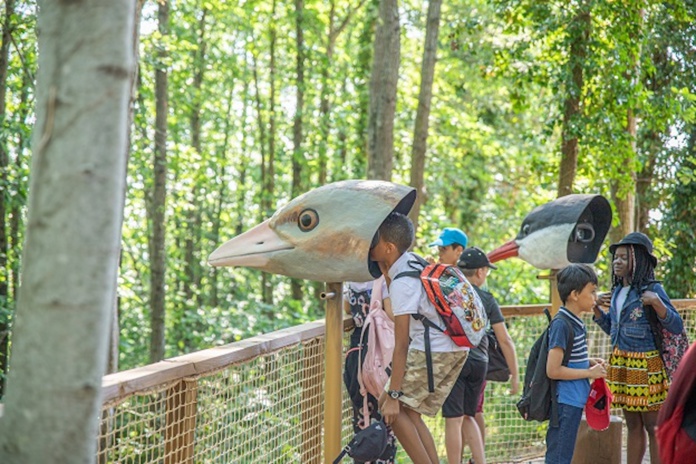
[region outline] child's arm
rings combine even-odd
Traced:
[[[610,334],[611,324],[611,319],[609,313],[609,311],[605,312],[599,307],[602,306],[609,308],[611,301],[611,292],[607,292],[599,295],[597,299],[597,304],[593,308],[593,319],[600,327],[605,333]]]
[[[492,324],[493,330],[500,345],[501,350],[511,373],[511,394],[516,395],[519,390],[519,371],[516,352],[514,344],[503,322]]]
[[[663,288],[659,284],[654,287],[653,291],[647,290],[643,291],[641,295],[641,302],[645,305],[649,305],[653,307],[663,326],[672,333],[681,333],[683,330],[683,322],[680,317]]]
[[[571,380],[588,378],[593,379],[601,377],[606,377],[606,371],[602,364],[596,364],[588,369],[581,369],[571,368],[562,365],[564,350],[560,347],[556,347],[548,351],[547,366],[546,372],[548,377],[555,380]]]
[[[391,303],[391,298],[387,297],[383,299],[382,303],[384,311],[386,312],[389,318],[393,321],[395,320],[395,316],[394,316]]]
[[[401,391],[405,369],[409,343],[409,327],[411,314],[404,314],[395,316],[395,346],[392,361],[392,372],[389,384],[389,390]],[[398,399],[394,399],[383,392],[380,398],[380,407],[384,420],[387,425],[391,424],[398,417],[400,409],[400,403]]]

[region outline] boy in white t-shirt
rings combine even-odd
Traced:
[[[421,415],[435,416],[451,390],[468,354],[467,348],[457,346],[450,337],[437,330],[430,330],[430,343],[435,391],[429,392],[423,324],[411,316],[419,313],[440,327],[445,328],[436,310],[429,300],[419,279],[409,278],[392,279],[403,271],[413,271],[408,262],[416,259],[408,251],[414,239],[413,225],[407,216],[393,212],[384,221],[378,231],[379,239],[370,252],[370,258],[379,264],[380,268],[387,278],[395,321],[395,348],[392,363],[392,375],[380,399],[382,415],[386,423],[391,425],[402,446],[415,464],[439,464],[439,459],[433,438]]]

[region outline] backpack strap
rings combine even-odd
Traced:
[[[646,317],[649,322],[653,339],[657,349],[661,357],[664,350],[664,342],[659,320],[656,312],[651,305],[643,305]],[[641,289],[641,291],[653,291],[658,281],[651,281],[647,286]]]
[[[417,313],[412,315],[414,319],[419,320],[424,326],[424,339],[426,359],[426,365],[428,381],[428,389],[430,393],[434,392],[434,381],[433,368],[429,329],[434,328],[444,333],[444,330],[419,313]],[[421,273],[425,267],[430,264],[423,257],[413,254],[414,259],[407,262],[412,271],[404,271],[396,275],[393,280],[405,277],[412,277],[420,279]]]
[[[333,462],[333,464],[337,464],[341,462],[344,456],[351,450],[350,443],[344,447],[336,458]]]
[[[407,262],[408,266],[413,270],[409,271],[404,271],[396,275],[392,280],[395,280],[404,277],[411,277],[420,278],[420,275],[423,269],[430,263],[419,255],[413,254],[414,259]]]

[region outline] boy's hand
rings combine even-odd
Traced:
[[[381,406],[381,411],[382,417],[386,425],[391,425],[397,418],[399,414],[400,410],[400,402],[398,399],[394,399],[387,395],[383,394],[385,397]]]
[[[591,380],[592,379],[602,378],[606,378],[606,371],[605,367],[601,364],[595,364],[594,366],[590,367],[589,372]]]
[[[511,395],[515,395],[519,393],[519,376],[517,375],[512,375],[510,382],[511,384],[511,392],[510,390]]]
[[[590,366],[593,366],[598,364],[604,366],[606,369],[606,362],[604,359],[600,358],[589,358],[590,364]]]

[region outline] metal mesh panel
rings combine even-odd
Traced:
[[[198,376],[190,376],[111,401],[102,407],[98,454],[98,463],[245,463],[323,463],[324,367],[324,338],[316,337],[290,346]],[[518,462],[544,454],[546,423],[526,422],[518,414],[515,404],[520,395],[510,396],[508,384],[488,382],[484,411],[487,431],[486,453],[489,462]],[[543,315],[507,317],[508,329],[516,345],[521,371],[526,364],[526,356],[535,340],[547,324]],[[610,350],[609,338],[586,314],[583,318],[588,328],[588,342],[591,355],[608,358]],[[426,419],[445,463],[444,420],[438,416]],[[344,389],[341,437],[344,445],[352,436],[350,402]],[[681,311],[691,341],[696,340],[696,307]],[[401,449],[396,459],[400,463],[411,462]]]
[[[102,416],[98,458],[100,463],[255,463],[266,462],[301,463],[320,462],[322,449],[323,405],[323,337],[257,358],[198,378],[188,378],[152,392],[134,395],[104,406]]]

